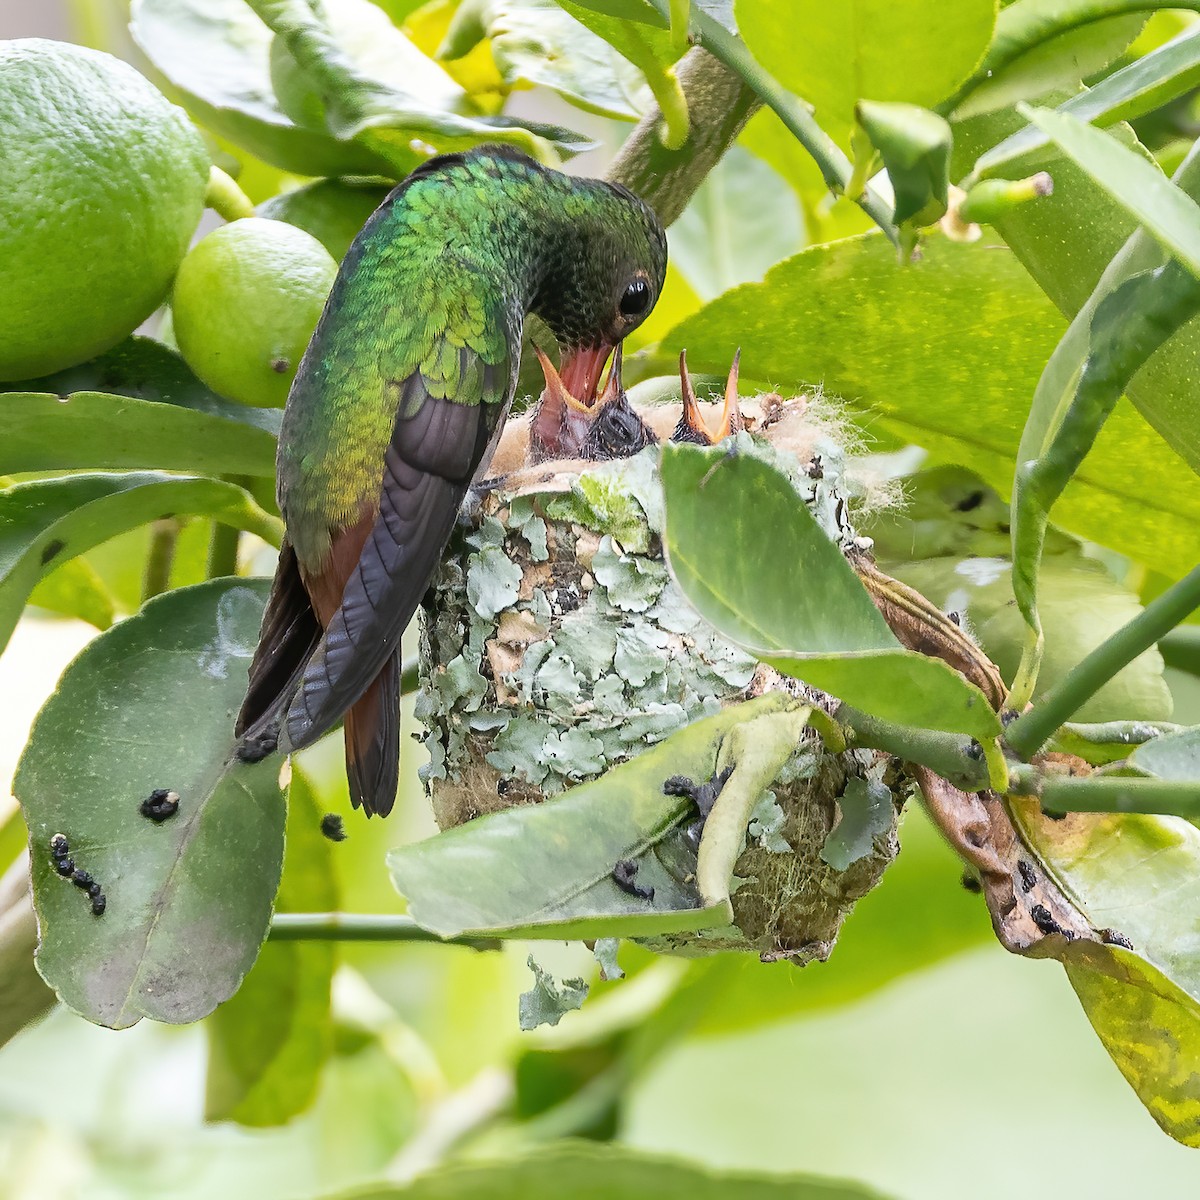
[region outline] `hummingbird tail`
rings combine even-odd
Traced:
[[[352,805],[363,808],[367,815],[387,816],[393,807],[398,785],[400,661],[397,653],[389,659],[380,673],[360,699],[347,711],[344,721],[346,765]]]
[[[323,631],[302,579],[293,547],[286,540],[281,547],[276,573],[264,615],[259,642],[250,669],[248,690],[235,725],[235,735],[253,740],[276,728],[301,679],[305,666],[319,644]]]

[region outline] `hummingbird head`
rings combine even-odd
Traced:
[[[579,453],[581,442],[565,434],[569,424],[586,433],[587,413],[597,416],[602,407],[597,392],[604,366],[615,348],[648,316],[658,299],[665,277],[667,250],[665,231],[650,207],[622,186],[594,180],[572,180],[563,205],[563,236],[548,239],[542,273],[532,308],[558,340],[561,365],[557,372],[547,371],[548,358],[539,354],[547,384],[539,403],[539,420],[549,456],[568,457]],[[609,374],[619,386],[619,368]],[[564,437],[555,435],[558,425],[564,425]]]

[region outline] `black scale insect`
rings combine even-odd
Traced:
[[[86,892],[90,899],[93,915],[100,916],[106,911],[106,900],[100,884],[94,880],[88,872],[76,869],[73,861],[70,857],[69,842],[64,834],[56,833],[50,839],[49,846],[52,856],[52,862],[58,874],[69,879],[76,887]]]
[[[347,836],[344,827],[342,817],[335,813],[327,813],[322,816],[320,823],[320,831],[324,837],[333,842],[340,842],[345,840]]]
[[[704,783],[697,784],[689,778],[681,775],[672,776],[663,782],[662,790],[665,795],[683,796],[691,800],[696,808],[698,815],[688,826],[685,836],[693,850],[697,849],[704,824],[725,784],[733,772],[733,767],[729,766]],[[655,893],[654,887],[641,885],[636,882],[639,865],[634,859],[620,859],[615,865],[611,873],[614,883],[625,893],[646,901],[652,901]]]
[[[156,789],[139,805],[139,811],[142,816],[157,823],[161,823],[176,815],[178,811],[180,799],[178,793],[165,789]]]

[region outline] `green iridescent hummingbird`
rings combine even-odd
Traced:
[[[607,182],[567,177],[507,148],[486,147],[430,160],[401,183],[375,212],[350,247],[288,397],[278,449],[278,498],[287,531],[237,727],[243,758],[261,757],[273,749],[284,725],[289,749],[306,747],[343,719],[351,798],[369,814],[391,810],[398,780],[400,637],[428,587],[471,483],[486,467],[516,389],[524,321],[529,312],[541,318],[559,343],[561,372],[542,359],[548,382],[531,423],[531,449],[540,457],[576,457],[605,401],[623,397],[616,360],[602,396],[596,392],[609,353],[649,314],[661,291],[666,265],[666,236],[652,211],[629,191]]]

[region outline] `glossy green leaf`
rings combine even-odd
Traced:
[[[163,469],[274,477],[275,446],[281,414],[273,410],[249,408],[221,399],[199,382],[178,354],[150,338],[133,337],[93,360],[40,379],[0,385],[0,410],[3,414],[5,436],[0,442],[0,473],[85,469]]]
[[[1062,111],[1028,108],[1022,113],[1069,156],[1195,275],[1200,276],[1200,206],[1151,164],[1109,135]]]
[[[466,54],[485,38],[490,40],[491,50],[502,77],[509,86],[523,82],[547,87],[589,111],[634,120],[646,107],[650,97],[643,74],[620,52],[553,0],[467,0],[459,6],[438,57],[451,60]],[[598,23],[606,29],[619,23],[593,14]],[[656,38],[655,31],[646,28],[645,37]],[[647,56],[653,61],[653,52],[647,49]]]
[[[388,862],[396,888],[408,899],[408,913],[423,927],[445,936],[475,933],[552,939],[644,936],[727,924],[730,912],[727,899],[705,907],[694,881],[694,851],[689,871],[679,868],[689,855],[676,829],[694,811],[688,799],[663,794],[662,783],[673,774],[706,780],[714,774],[722,740],[735,725],[787,705],[785,698],[774,695],[730,707],[717,715],[692,724],[597,779],[537,805],[516,808],[480,817],[428,840],[391,851]],[[611,876],[620,859],[637,862],[637,886],[655,889],[652,901],[621,890]]]
[[[1172,1136],[1188,1145],[1200,1145],[1200,1079],[1190,1067],[1200,1053],[1200,958],[1194,933],[1200,910],[1200,829],[1179,818],[1132,815],[1069,814],[1058,821],[1044,817],[1033,802],[1015,808],[1025,839],[1096,928],[1112,927],[1132,944],[1132,951],[1113,945],[1070,943],[1063,956],[1072,982],[1098,1035],[1155,1119]]]
[[[20,483],[0,491],[0,648],[6,643],[36,583],[53,568],[116,535],[169,514],[203,514],[240,529],[246,529],[278,545],[283,525],[260,509],[242,488],[216,479],[145,472],[118,474],[79,474]]]
[[[1180,731],[1169,736],[1148,740],[1136,748],[1130,756],[1131,764],[1146,774],[1169,780],[1194,780],[1200,783],[1200,729],[1191,728]]]
[[[235,996],[218,1008],[206,1022],[209,1044],[206,1102],[206,1120],[233,1120],[248,1126],[278,1126],[307,1109],[315,1097],[321,1071],[332,1051],[333,1033],[330,1011],[330,994],[337,944],[327,940],[268,942]],[[312,788],[303,773],[293,765],[287,803],[286,840],[282,877],[274,911],[337,911],[339,903],[333,868],[333,846],[319,832],[320,813]]]
[[[671,574],[691,603],[724,637],[773,666],[874,715],[902,723],[990,738],[999,731],[998,719],[981,693],[945,663],[902,649],[843,554],[814,519],[795,485],[780,471],[753,455],[670,445],[663,450],[662,473],[666,502],[664,545]]]
[[[1033,277],[1065,315],[1072,318],[1139,271],[1158,267],[1165,259],[1165,252],[1110,195],[1070,160],[1063,157],[1045,164],[1055,174],[1055,195],[1034,205],[1023,206],[996,222],[996,226]],[[1200,352],[1200,324],[1189,324],[1160,348],[1126,388],[1130,399],[1155,429],[1195,471],[1200,471],[1200,425],[1194,420],[1194,395]],[[1174,183],[1194,200],[1200,193],[1200,160],[1192,155],[1175,174]],[[1011,131],[1012,125],[989,118],[975,127],[972,138],[983,145],[995,139],[995,134]],[[1179,563],[1162,570],[1172,579],[1181,574]],[[1101,440],[1130,442],[1128,429],[1119,440],[1102,433]],[[1133,139],[1130,147],[1149,161],[1148,153]],[[1174,460],[1166,455],[1161,467],[1173,473]],[[1085,323],[1076,336],[1082,336],[1087,327]]]
[[[997,14],[994,0],[957,0],[951,5],[932,0],[897,4],[890,0],[846,0],[834,6],[819,0],[795,0],[787,5],[770,0],[741,0],[734,6],[738,28],[757,59],[782,83],[815,107],[816,119],[836,137],[846,138],[852,124],[855,103],[861,99],[907,102],[931,108],[952,94],[974,70],[988,46]]]
[[[1051,750],[1076,755],[1092,765],[1102,765],[1127,759],[1133,749],[1150,740],[1180,731],[1184,726],[1163,722],[1150,722],[1117,720],[1098,723],[1068,723],[1060,727],[1049,746]]]
[[[1103,127],[1118,121],[1129,120],[1148,112],[1200,85],[1200,30],[1193,28],[1101,80],[1092,87],[1060,105],[1058,110],[1096,127]],[[1010,135],[979,158],[974,170],[975,174],[1013,173],[1015,164],[1049,144],[1049,137],[1034,126],[1029,125]]]
[[[995,34],[982,61],[952,103],[956,120],[1005,108],[1019,101],[1038,98],[1057,88],[1074,85],[1081,79],[1099,72],[1127,48],[1145,23],[1145,14],[1105,16],[1105,0],[1020,0],[1002,7],[996,21]]]
[[[1064,327],[1053,306],[1014,256],[1002,248],[929,240],[920,263],[899,270],[893,247],[876,235],[810,249],[776,266],[761,284],[744,286],[718,298],[670,332],[664,340],[663,371],[685,346],[692,371],[724,374],[734,350],[741,345],[743,375],[769,379],[782,394],[801,394],[816,384],[869,416],[868,425],[927,448],[935,459],[968,465],[1004,496],[1011,487],[1021,433],[1037,381]],[[1128,404],[1120,403],[1056,509],[1056,520],[1069,530],[1160,569],[1172,579],[1200,558],[1200,481]]]
[[[283,852],[284,804],[277,785],[278,759],[247,766],[236,760],[233,719],[242,698],[268,588],[267,582],[224,579],[166,594],[91,642],[61,677],[58,689],[39,714],[13,784],[29,829],[34,898],[40,930],[39,970],[67,1005],[90,1020],[117,1029],[147,1016],[176,1024],[198,1020],[233,993],[252,964],[267,930]],[[74,866],[91,874],[107,900],[103,915],[94,915],[87,894],[55,871],[49,841],[57,832],[66,836]],[[141,815],[140,805],[157,788],[176,792],[180,800],[177,815],[159,824]]]
[[[639,1197],[656,1200],[883,1200],[879,1193],[855,1185],[806,1176],[714,1172],[675,1160],[659,1158],[614,1144],[559,1141],[538,1149],[531,1158],[441,1167],[406,1186],[369,1185],[329,1197],[325,1200],[564,1200],[609,1200]]]

